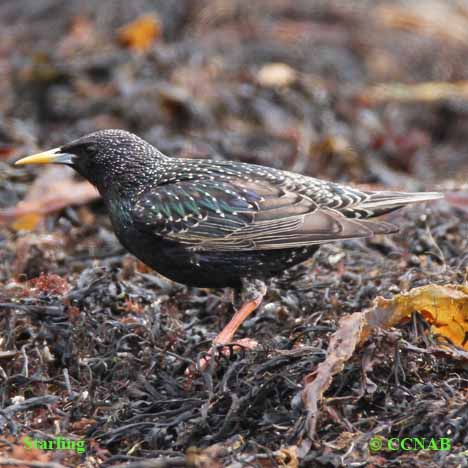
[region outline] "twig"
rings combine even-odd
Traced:
[[[59,399],[59,396],[47,395],[46,396],[36,397],[31,398],[22,402],[12,405],[0,410],[0,426],[4,423],[3,419],[10,419],[14,414],[29,410],[36,407],[40,406],[44,406],[53,403]]]

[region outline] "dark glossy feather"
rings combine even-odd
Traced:
[[[198,250],[240,251],[247,250],[268,250],[294,248],[327,242],[396,232],[398,228],[388,223],[365,220],[419,199],[425,199],[432,194],[411,194],[387,192],[365,192],[288,172],[248,164],[197,160],[177,160],[169,159],[161,165],[159,183],[139,194],[133,212],[134,218],[139,225],[155,234]]]

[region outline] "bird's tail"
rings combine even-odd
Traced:
[[[395,192],[387,192],[366,192],[369,196],[368,198],[360,203],[358,209],[367,212],[367,217],[373,217],[382,215],[390,212],[409,204],[443,198],[444,194],[439,192],[423,192],[417,193]]]

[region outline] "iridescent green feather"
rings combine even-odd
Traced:
[[[184,217],[186,213],[185,212],[184,207],[182,203],[175,203],[172,207],[177,214],[181,217]]]

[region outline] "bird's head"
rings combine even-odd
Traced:
[[[17,161],[15,165],[36,164],[46,164],[51,163],[68,165],[96,186],[102,194],[109,188],[133,188],[144,180],[155,167],[157,160],[164,157],[157,149],[137,136],[127,131],[110,129],[92,133],[59,147],[23,158]]]

